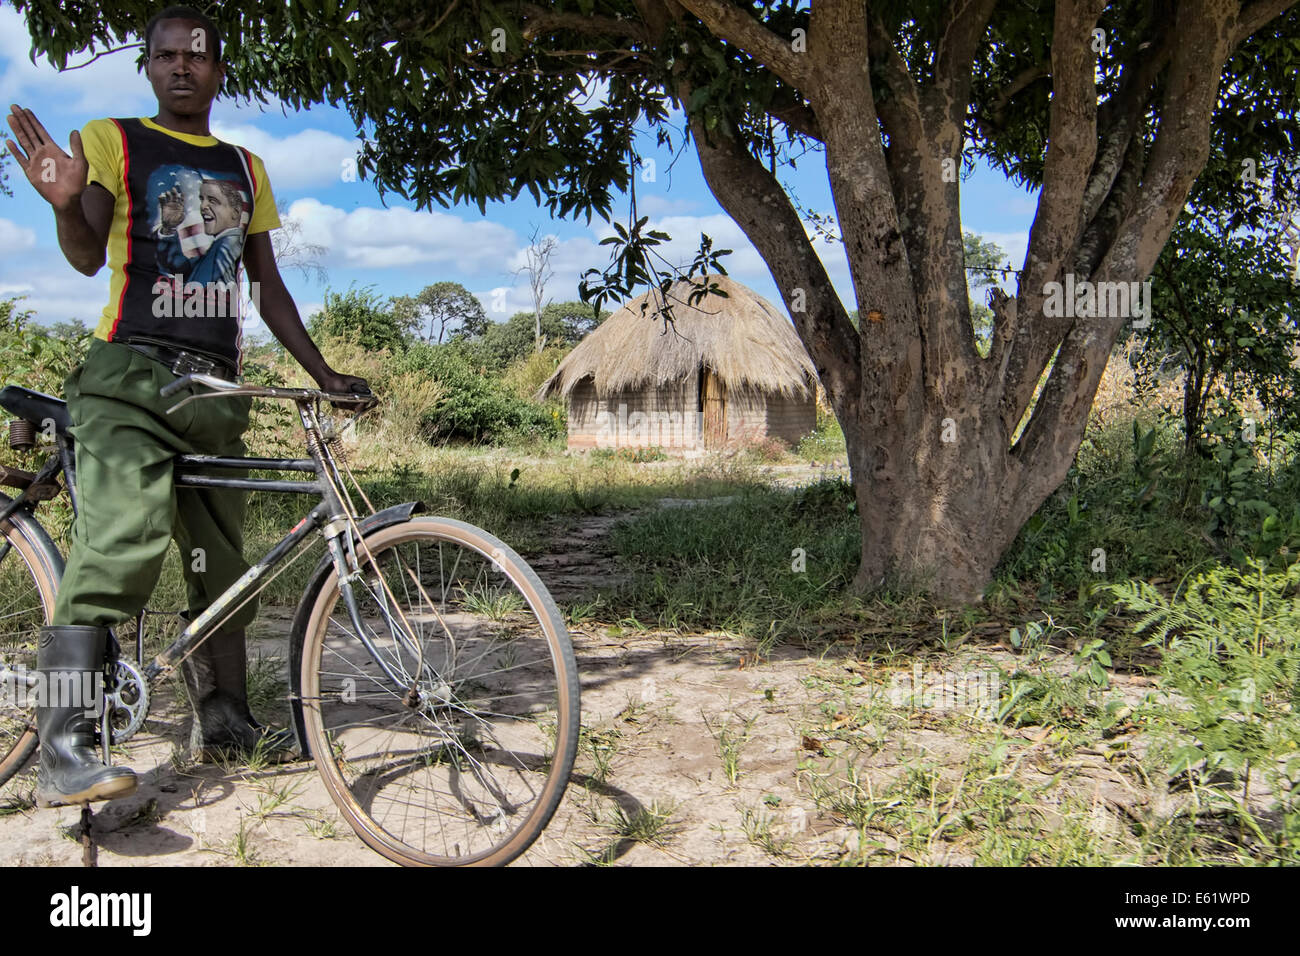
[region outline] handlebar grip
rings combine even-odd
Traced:
[[[160,396],[167,397],[175,393],[192,384],[193,379],[193,375],[186,375],[160,388]]]

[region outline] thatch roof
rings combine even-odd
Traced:
[[[673,320],[669,326],[658,313],[659,291],[655,289],[621,307],[578,344],[537,392],[538,399],[556,395],[567,397],[579,382],[591,376],[599,395],[659,386],[696,375],[702,365],[712,369],[730,391],[752,389],[801,398],[813,396],[817,381],[815,370],[789,319],[753,291],[727,277],[718,274],[707,279],[729,294],[727,299],[710,294],[693,306],[688,301],[691,285],[682,280],[669,289]]]

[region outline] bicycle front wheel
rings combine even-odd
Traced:
[[[317,597],[304,636],[301,683],[307,740],[330,795],[358,836],[383,856],[406,865],[502,865],[522,854],[540,835],[561,800],[574,761],[579,731],[579,683],[571,643],[561,615],[541,581],[514,551],[486,532],[456,520],[421,517],[371,533],[357,549],[361,574],[350,584],[363,634],[359,636],[336,576],[328,578]]]

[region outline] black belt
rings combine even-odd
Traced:
[[[170,371],[179,376],[195,373],[204,374],[217,374],[221,377],[233,380],[237,377],[237,370],[231,362],[212,356],[140,341],[127,341],[122,344],[168,367]]]

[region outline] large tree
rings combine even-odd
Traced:
[[[845,432],[862,523],[860,586],[872,586],[896,574],[928,585],[940,599],[976,598],[1020,526],[1064,479],[1082,437],[1094,391],[1126,316],[1051,307],[1056,285],[1142,281],[1149,275],[1202,170],[1229,206],[1245,160],[1262,165],[1294,129],[1295,0],[1126,0],[888,0],[653,0],[313,0],[286,4],[251,0],[211,10],[230,38],[229,90],[305,103],[344,103],[366,135],[361,167],[381,186],[425,206],[530,193],[557,215],[611,213],[614,190],[628,187],[634,162],[632,126],[646,124],[671,143],[670,107],[681,106],[705,179],[769,266]],[[971,323],[959,206],[962,164],[980,154],[1040,191],[1016,293],[995,297],[991,352],[980,356]],[[72,52],[127,40],[153,10],[153,3],[21,1],[36,48],[62,66]],[[855,328],[812,244],[780,172],[809,147],[822,153],[861,323]],[[640,242],[642,221],[634,220],[627,242]]]

